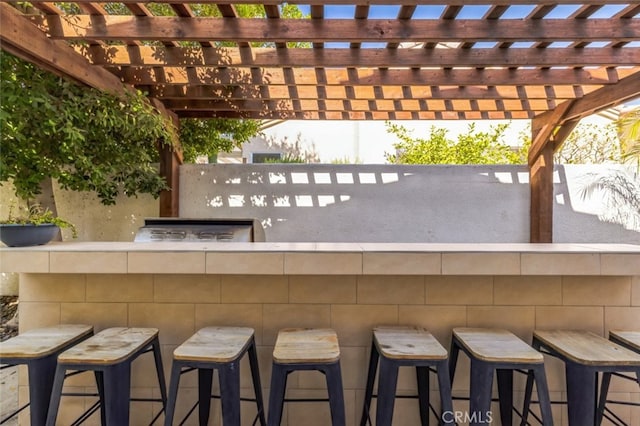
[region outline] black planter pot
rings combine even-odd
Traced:
[[[59,227],[53,224],[44,224],[40,225],[26,224],[0,224],[0,240],[9,247],[21,247],[47,244],[56,236],[59,231]]]

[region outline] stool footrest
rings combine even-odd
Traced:
[[[27,403],[26,404],[16,410],[0,421],[0,425],[4,424],[5,423],[20,413],[20,412],[29,407],[29,405],[31,404]]]
[[[284,402],[330,402],[329,398],[286,398],[285,397]]]

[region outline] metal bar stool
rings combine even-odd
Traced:
[[[601,424],[603,417],[605,417],[613,423],[624,426],[625,422],[610,409],[606,405],[607,403],[611,404],[615,404],[636,406],[640,406],[640,403],[627,401],[608,400],[608,390],[612,376],[620,377],[626,380],[634,381],[640,385],[640,372],[636,372],[636,376],[634,377],[627,374],[604,372],[602,379],[600,397],[598,408],[598,417],[596,422],[597,426]],[[609,340],[634,352],[640,353],[640,331],[631,331],[611,330],[609,333]]]
[[[429,425],[429,371],[437,373],[441,402],[440,422],[446,424],[454,424],[450,381],[449,376],[448,355],[446,349],[427,331],[420,327],[406,327],[376,327],[373,331],[373,336],[363,410],[360,425],[365,426],[371,423],[369,412],[378,364],[380,365],[378,384],[376,419],[376,426],[391,425],[393,416],[399,367],[408,366],[416,368],[421,425]],[[450,413],[451,417],[447,418],[445,413]]]
[[[240,409],[241,400],[255,401],[257,406],[257,414],[253,424],[259,420],[262,426],[266,425],[254,333],[253,328],[237,327],[207,327],[200,330],[181,345],[174,351],[168,401],[165,418],[165,426],[172,426],[181,374],[196,370],[198,371],[199,399],[187,414],[180,424],[184,423],[197,406],[199,407],[199,423],[204,426],[208,423],[211,398],[219,397],[211,394],[213,370],[218,370],[220,384],[223,425],[240,425],[241,418]],[[255,399],[245,399],[240,397],[240,361],[247,352],[248,354],[254,390]]]
[[[470,414],[471,425],[489,424],[494,420],[491,415],[491,397],[494,371],[497,377],[501,424],[512,425],[513,403],[513,371],[526,372],[532,386],[535,378],[540,405],[543,425],[553,425],[551,407],[542,354],[537,351],[509,331],[500,329],[466,328],[454,328],[450,356],[450,378],[453,383],[458,354],[461,349],[471,359],[470,398]],[[526,403],[521,417],[524,425],[528,408]]]
[[[597,373],[628,372],[640,373],[640,355],[590,332],[576,331],[552,330],[554,331],[534,331],[533,338],[533,346],[541,352],[561,359],[565,364],[565,371],[567,391],[568,417],[570,426],[584,426],[597,424],[598,418],[596,407],[597,403]],[[528,379],[524,404],[528,403],[531,390]]]
[[[46,425],[51,426],[55,425],[62,394],[63,384],[67,370],[74,371],[92,371],[96,372],[101,405],[102,424],[109,426],[129,425],[130,399],[131,363],[142,354],[149,352],[153,352],[155,364],[161,395],[161,399],[135,399],[139,401],[147,401],[162,402],[163,409],[154,418],[151,423],[155,422],[166,406],[166,388],[159,343],[158,330],[154,328],[110,328],[102,331],[59,355],[57,365]]]
[[[30,330],[20,334],[6,341],[0,343],[0,364],[5,368],[17,365],[27,365],[28,373],[30,402],[12,413],[0,422],[1,424],[13,417],[30,405],[30,411],[31,425],[43,425],[46,420],[55,373],[57,355],[92,335],[93,327],[89,325],[59,325],[51,327]]]
[[[273,353],[273,359],[269,405],[268,426],[280,426],[284,402],[307,401],[326,401],[326,399],[285,399],[287,377],[291,372],[299,370],[314,370],[322,372],[326,377],[332,422],[332,426],[344,426],[346,421],[340,363],[340,351],[337,336],[334,330],[328,329],[284,329],[279,331]]]

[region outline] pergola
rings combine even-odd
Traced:
[[[2,1],[0,5],[0,39],[3,49],[62,75],[100,89],[119,92],[129,85],[145,91],[158,110],[173,117],[337,120],[532,119],[532,145],[529,155],[531,198],[531,242],[552,242],[553,155],[581,118],[640,96],[640,0],[326,0],[315,3],[292,0],[310,11],[308,19],[288,19],[281,16],[283,0],[240,0],[233,3],[222,0],[161,0],[163,17],[152,13],[159,9],[133,0],[117,2],[78,1],[66,3],[33,0],[28,14],[13,7],[14,2]],[[165,152],[161,169],[173,188],[177,188],[177,155]],[[161,215],[177,215],[177,190],[161,198]],[[237,9],[239,4],[257,4],[264,13],[260,18],[240,18]],[[203,7],[217,8],[218,17],[198,17]],[[336,18],[336,5],[343,14]]]

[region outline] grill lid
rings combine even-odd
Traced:
[[[254,242],[254,221],[250,219],[193,219],[171,218],[145,219],[145,225],[139,229],[133,242],[158,242],[162,241],[175,242]]]

